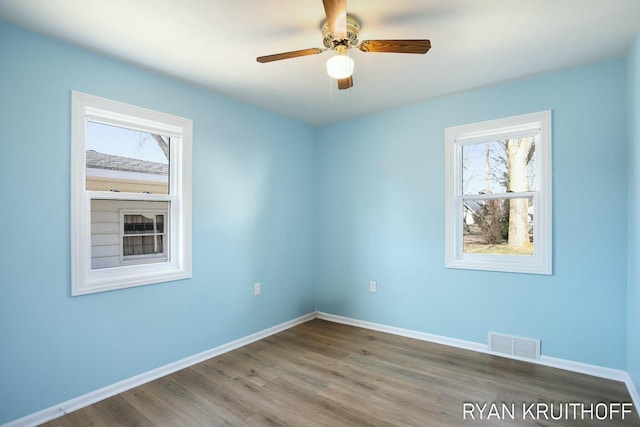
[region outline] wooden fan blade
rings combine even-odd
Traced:
[[[353,77],[351,76],[346,78],[338,79],[338,89],[341,90],[351,88],[353,85]]]
[[[312,48],[308,49],[300,50],[264,56],[258,57],[257,61],[261,63],[265,63],[275,61],[292,58],[311,55],[318,54],[322,53],[325,50],[317,48]]]
[[[346,0],[323,0],[324,7],[328,26],[330,31],[333,33],[347,34],[347,30],[346,21],[347,17],[346,8]]]
[[[430,40],[367,40],[362,42],[358,47],[362,52],[378,52],[401,53],[426,54],[431,47]]]

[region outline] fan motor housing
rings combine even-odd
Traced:
[[[358,42],[358,38],[360,29],[360,25],[356,18],[348,14],[346,21],[347,32],[346,36],[343,34],[334,33],[329,30],[328,24],[325,19],[322,25],[323,45],[329,49],[333,49],[339,45],[343,45],[348,48],[356,46]]]

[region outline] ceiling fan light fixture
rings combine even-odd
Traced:
[[[337,80],[338,90],[353,88],[353,74],[354,62],[347,54],[349,49],[356,48],[365,53],[370,52],[374,53],[378,52],[412,54],[426,54],[432,46],[428,39],[382,39],[359,41],[360,23],[354,16],[346,14],[346,0],[322,0],[326,17],[321,26],[324,48],[311,48],[257,57],[257,62],[264,63],[318,54],[327,51],[334,51],[335,55],[326,62],[328,75]]]
[[[329,76],[336,79],[341,79],[350,77],[352,75],[354,66],[354,62],[348,55],[339,54],[330,58],[327,62],[327,71]]]

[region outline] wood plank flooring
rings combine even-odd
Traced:
[[[623,383],[440,345],[316,319],[97,403],[44,424],[51,427],[101,426],[469,426],[640,426],[640,420],[634,407],[623,418],[616,403],[632,402]]]

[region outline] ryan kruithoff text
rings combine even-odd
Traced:
[[[462,409],[463,420],[600,420],[625,419],[633,414],[633,403],[609,402],[587,403],[582,402],[556,403],[535,402],[531,403],[495,403],[487,402],[483,403],[471,402],[464,402]]]

